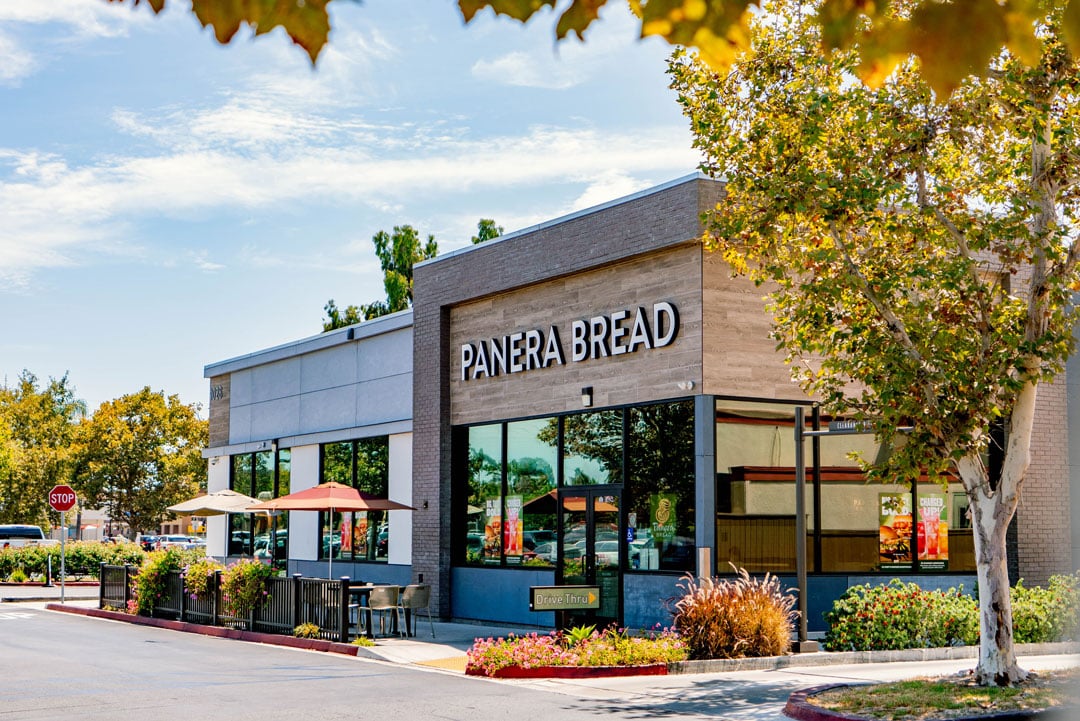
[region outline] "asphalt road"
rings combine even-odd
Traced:
[[[87,721],[198,719],[204,721],[351,719],[399,721],[417,719],[561,721],[567,719],[728,719],[732,721],[780,721],[782,707],[792,691],[817,685],[942,674],[971,666],[970,660],[921,664],[871,664],[734,673],[583,680],[496,681],[404,665],[234,641],[45,611],[38,604],[0,604],[0,721],[75,718]],[[1028,668],[1077,665],[1077,657],[1025,658]]]

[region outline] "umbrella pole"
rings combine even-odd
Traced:
[[[329,534],[328,557],[328,581],[333,579],[332,565],[333,563],[333,522],[334,508],[331,506],[328,522],[330,532]]]

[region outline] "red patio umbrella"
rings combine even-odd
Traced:
[[[267,510],[298,510],[340,512],[379,510],[416,510],[411,506],[362,492],[350,486],[334,482],[327,482],[311,488],[303,490],[250,506],[246,510],[250,511]],[[329,575],[332,579],[332,562],[333,550],[331,546],[329,562]]]

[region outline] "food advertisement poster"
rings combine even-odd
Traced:
[[[882,570],[911,570],[913,565],[911,547],[912,533],[914,529],[920,570],[927,571],[943,571],[948,569],[948,513],[945,494],[920,494],[918,498],[919,509],[914,519],[911,510],[911,493],[879,493],[879,565]]]
[[[918,497],[917,539],[918,545],[919,569],[926,571],[948,571],[948,509],[946,494],[934,494],[920,493]]]
[[[522,515],[523,497],[519,495],[511,495],[506,497],[506,517],[503,526],[503,544],[508,563],[520,563],[523,556],[523,532]]]
[[[912,519],[911,510],[911,493],[879,493],[879,562],[881,570],[908,570],[912,569],[911,540]]]
[[[500,562],[502,526],[501,503],[501,497],[487,498],[485,504],[485,517],[484,542],[482,558],[485,563],[496,563]]]

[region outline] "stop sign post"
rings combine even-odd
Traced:
[[[69,486],[62,483],[53,487],[48,495],[48,501],[51,508],[56,511],[60,512],[60,523],[62,531],[61,538],[61,604],[65,603],[66,552],[66,543],[67,528],[65,520],[65,513],[76,505],[77,497],[75,491]]]

